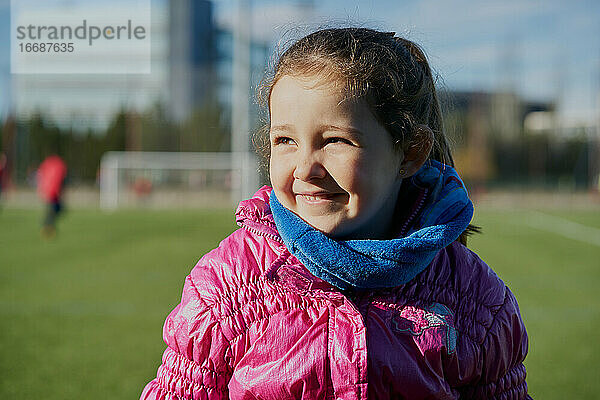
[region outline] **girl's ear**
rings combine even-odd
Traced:
[[[413,137],[409,144],[408,148],[404,152],[404,157],[400,169],[400,178],[406,178],[412,176],[418,171],[428,158],[433,146],[434,138],[432,130],[426,125],[421,124],[416,127]]]

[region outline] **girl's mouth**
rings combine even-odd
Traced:
[[[317,193],[296,193],[296,198],[299,198],[305,202],[311,204],[318,204],[330,202],[336,199],[336,197],[342,195],[339,193],[335,193],[319,192]]]

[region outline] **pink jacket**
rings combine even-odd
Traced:
[[[470,250],[456,242],[439,252],[429,267],[409,283],[400,287],[361,294],[344,293],[312,275],[284,246],[275,227],[268,203],[269,188],[264,187],[252,199],[241,202],[235,217],[241,227],[201,259],[186,279],[181,302],[166,319],[163,335],[167,346],[156,378],[144,388],[141,399],[458,399],[528,399],[523,362],[529,345],[515,297],[493,271]]]

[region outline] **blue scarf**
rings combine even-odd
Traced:
[[[398,286],[408,282],[426,268],[440,250],[456,240],[469,224],[473,215],[473,206],[462,181],[453,168],[430,159],[411,179],[411,184],[428,190],[427,201],[418,219],[404,237],[388,240],[336,240],[327,236],[307,223],[280,203],[272,190],[270,197],[270,205],[277,228],[288,250],[300,260],[312,274],[341,289],[368,289]]]

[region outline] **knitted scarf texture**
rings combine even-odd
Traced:
[[[404,236],[388,240],[335,240],[316,229],[281,204],[272,190],[270,197],[270,207],[278,230],[288,250],[298,258],[312,274],[341,289],[372,289],[398,286],[408,282],[425,269],[440,250],[456,240],[469,224],[473,215],[473,205],[462,181],[454,168],[430,159],[416,174],[409,178],[411,185],[427,190],[426,201],[417,218]]]

